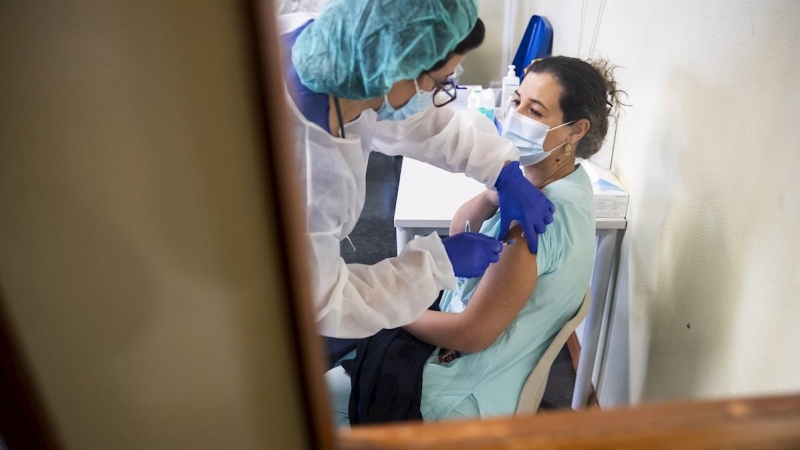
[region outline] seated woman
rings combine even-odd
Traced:
[[[512,228],[505,242],[515,241],[503,250],[499,262],[491,266],[482,278],[460,279],[455,291],[445,291],[440,302],[440,311],[426,311],[418,320],[403,328],[419,340],[437,347],[423,363],[419,411],[424,420],[510,415],[514,413],[523,384],[556,334],[577,312],[589,284],[595,255],[595,226],[593,192],[588,175],[574,158],[588,158],[600,149],[608,128],[608,119],[619,104],[614,80],[605,63],[590,63],[574,58],[559,56],[536,60],[528,68],[503,125],[503,135],[516,143],[521,153],[520,161],[527,179],[541,189],[556,206],[554,221],[538,239],[538,252],[534,255],[529,252],[526,241],[538,236],[523,236],[518,226]],[[453,217],[450,234],[464,232],[466,222],[488,236],[497,237],[501,226],[496,192],[487,190],[464,204]],[[337,423],[347,423],[350,382],[342,367],[330,370],[326,377],[333,392]],[[396,377],[379,377],[376,384],[393,383]]]

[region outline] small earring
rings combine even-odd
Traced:
[[[572,147],[570,143],[566,144],[565,152],[565,156],[570,156],[572,149]]]

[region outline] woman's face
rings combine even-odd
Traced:
[[[457,65],[464,60],[465,55],[453,54],[447,61],[445,65],[438,70],[422,73],[416,80],[421,91],[432,91],[439,85],[445,81],[453,75]],[[387,95],[389,102],[396,110],[403,106],[417,93],[414,80],[403,80],[395,83]]]
[[[514,94],[511,104],[517,112],[552,128],[564,124],[563,113],[560,107],[560,100],[562,88],[558,80],[548,73],[529,73]],[[569,125],[547,133],[543,146],[545,151],[552,149],[569,140],[570,130]]]

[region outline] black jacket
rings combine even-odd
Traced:
[[[342,363],[343,368],[348,372],[351,378],[351,391],[349,407],[349,417],[351,425],[360,424],[422,419],[420,408],[422,385],[422,375],[425,363],[436,347],[420,340],[401,328],[384,330],[373,336],[362,340],[358,343],[356,358]]]

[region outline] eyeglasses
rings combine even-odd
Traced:
[[[428,73],[424,73],[433,80],[435,85],[432,96],[432,102],[435,107],[442,107],[456,100],[457,94],[457,88],[453,80],[449,78],[443,82],[436,79]]]

